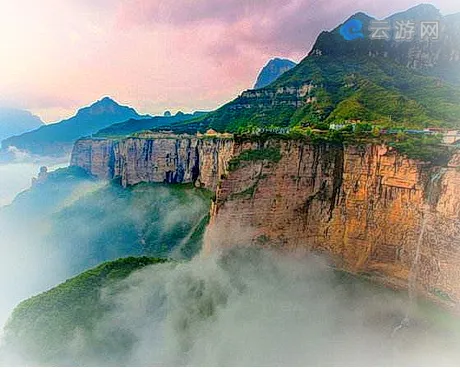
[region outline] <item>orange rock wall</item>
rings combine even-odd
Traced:
[[[426,216],[426,226],[420,248],[420,260],[417,266],[417,285],[421,293],[447,303],[460,301],[460,155],[453,159],[447,168],[437,168],[407,159],[383,146],[369,145],[361,148],[350,146],[344,148],[331,145],[314,145],[292,141],[267,141],[262,148],[258,143],[243,143],[235,148],[235,153],[249,148],[254,149],[273,147],[279,148],[281,155],[280,162],[260,161],[242,162],[236,170],[230,172],[218,188],[207,237],[207,248],[231,245],[236,238],[228,235],[237,227],[252,243],[287,250],[308,249],[326,254],[337,266],[356,273],[364,273],[394,286],[406,287],[414,262],[423,216]]]
[[[210,224],[207,229],[206,250],[229,246],[237,243],[254,244],[286,250],[312,250],[327,255],[337,266],[353,272],[365,274],[394,286],[407,287],[411,270],[417,270],[417,287],[425,295],[450,304],[460,302],[460,155],[455,156],[445,168],[435,167],[408,159],[384,146],[370,145],[361,147],[324,144],[313,144],[292,140],[270,140],[261,142],[221,139],[200,139],[194,138],[129,138],[119,141],[82,139],[76,143],[72,156],[72,163],[103,179],[120,178],[124,186],[142,182],[193,183],[216,192],[216,199],[212,206]],[[231,171],[227,170],[229,160],[239,156],[244,150],[276,149],[280,154],[280,160],[258,160],[242,161]],[[417,244],[421,237],[419,261],[415,267]],[[422,223],[426,224],[422,235]]]

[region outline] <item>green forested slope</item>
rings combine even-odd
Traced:
[[[97,321],[109,310],[100,298],[102,289],[116,285],[116,282],[124,279],[133,272],[147,266],[165,262],[163,259],[143,257],[129,257],[106,263],[79,275],[42,294],[33,297],[21,303],[14,311],[5,329],[6,333],[6,343],[3,347],[4,352],[19,354],[21,362],[44,365],[63,364],[73,355],[68,349],[70,340],[75,339],[79,332],[85,335],[88,346],[75,347],[75,354],[79,349],[86,349],[102,355],[107,355],[119,353],[123,346],[129,343],[129,336],[120,331],[119,336],[112,336],[112,341],[99,340],[97,334],[92,334],[92,329]]]

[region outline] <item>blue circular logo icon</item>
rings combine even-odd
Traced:
[[[344,24],[343,24],[341,28],[340,29],[340,33],[345,40],[350,41],[360,38],[364,38],[364,35],[362,31],[363,27],[363,23],[360,20],[356,19],[351,19]]]

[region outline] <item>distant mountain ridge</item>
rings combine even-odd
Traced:
[[[220,131],[235,132],[260,127],[283,127],[355,120],[378,122],[384,125],[414,127],[440,126],[460,128],[460,15],[443,16],[433,5],[421,5],[387,18],[391,21],[412,19],[416,22],[431,20],[440,20],[440,37],[439,41],[421,40],[416,37],[413,41],[369,40],[369,24],[374,18],[359,12],[347,20],[360,20],[364,37],[347,42],[340,33],[341,25],[331,31],[321,33],[309,54],[297,66],[281,75],[275,82],[261,89],[245,91],[238,97],[202,119],[198,119],[190,124],[179,126],[184,131],[203,131],[210,128]]]
[[[93,134],[113,124],[133,119],[141,119],[150,118],[150,115],[139,115],[133,108],[121,105],[109,97],[105,97],[87,107],[82,108],[78,110],[75,116],[57,123],[43,126],[33,131],[13,137],[7,139],[2,142],[2,147],[14,146],[20,149],[34,154],[45,155],[59,155],[68,153],[77,139],[81,137]]]
[[[375,19],[364,13],[356,13],[341,25],[329,32],[322,32],[319,36],[308,56],[320,55],[325,56],[366,56],[379,57],[390,60],[407,67],[434,76],[438,76],[452,83],[460,84],[460,13],[447,16],[442,16],[439,10],[431,4],[421,4],[406,11],[395,14],[383,20],[389,23],[391,29],[387,31],[390,38],[389,40],[379,40],[371,39],[370,25]],[[365,37],[352,41],[345,41],[340,34],[340,28],[352,19],[357,19],[363,23],[362,31]],[[439,40],[421,40],[421,22],[439,22]],[[396,40],[396,25],[398,21],[411,22],[415,27],[411,41]]]
[[[267,63],[263,68],[259,74],[255,85],[253,89],[259,89],[267,86],[279,78],[282,74],[296,66],[297,64],[291,60],[278,58],[274,58]]]
[[[115,124],[100,130],[94,135],[98,137],[110,137],[125,136],[137,132],[154,129],[160,127],[164,127],[170,125],[172,125],[196,118],[204,116],[208,113],[206,112],[199,111],[189,114],[178,112],[177,114],[173,115],[156,116],[139,120],[140,119],[131,119],[127,121]]]
[[[38,128],[44,124],[40,118],[34,115],[28,111],[12,108],[7,108],[3,107],[5,108],[0,108],[0,142],[4,139],[9,137],[27,132]]]

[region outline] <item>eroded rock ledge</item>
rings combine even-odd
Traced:
[[[136,184],[142,182],[179,183],[193,183],[211,190],[215,191],[220,178],[225,172],[227,163],[233,155],[234,141],[230,139],[210,138],[201,139],[193,137],[187,138],[158,138],[154,139],[138,138],[128,138],[123,140],[99,139],[82,139],[76,142],[71,156],[71,165],[82,167],[93,175],[101,179],[110,180],[119,177],[124,186]]]

